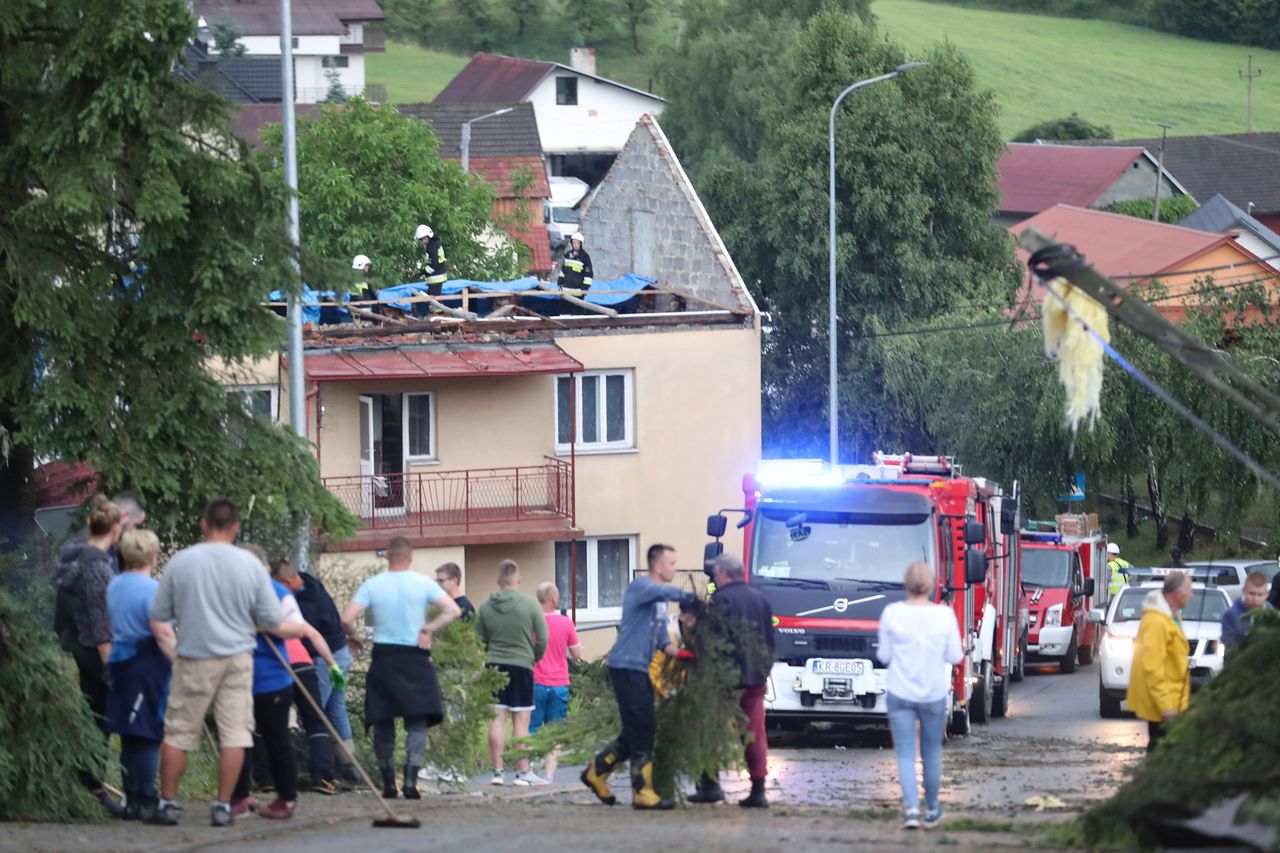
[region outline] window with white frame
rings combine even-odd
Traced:
[[[604,452],[634,448],[633,373],[630,369],[607,371],[592,371],[556,378],[556,408],[557,452],[568,452],[572,435],[571,426],[576,415],[576,450]]]
[[[636,536],[612,536],[607,537],[591,537],[584,540],[555,543],[555,581],[561,595],[562,606],[570,610],[573,592],[572,577],[573,551],[577,550],[576,580],[576,602],[578,618],[615,618],[620,616],[624,593],[634,573],[636,564]]]
[[[417,461],[436,460],[434,393],[404,393],[403,418],[403,428],[405,455],[408,460]]]
[[[338,56],[328,56],[322,57],[322,67],[328,69],[349,68],[349,57],[344,55]]]
[[[278,404],[278,385],[246,385],[230,386],[226,388],[226,393],[229,400],[239,402],[246,413],[266,418],[273,421],[277,420]]]

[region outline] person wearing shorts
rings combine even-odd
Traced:
[[[186,764],[186,754],[198,748],[207,710],[213,706],[219,737],[218,792],[210,813],[214,827],[232,824],[230,801],[244,758],[244,750],[253,746],[253,651],[259,629],[282,638],[302,636],[304,626],[284,623],[281,606],[268,576],[254,557],[233,544],[240,530],[238,506],[230,499],[217,499],[207,506],[200,521],[205,541],[178,552],[168,561],[151,603],[150,618],[157,637],[171,621],[177,630],[176,653],[166,711],[160,763],[161,791],[153,823],[177,825],[183,813],[174,801]]]
[[[531,715],[535,707],[533,666],[543,657],[548,642],[547,623],[541,607],[530,598],[518,592],[520,574],[518,565],[513,560],[504,560],[498,567],[498,591],[489,596],[478,609],[475,619],[475,628],[486,649],[486,664],[507,675],[507,683],[497,693],[494,704],[495,717],[490,726],[488,739],[493,767],[492,785],[505,785],[503,754],[505,746],[507,716],[511,717],[513,736],[520,737],[528,734]],[[528,759],[518,759],[514,785],[548,785],[546,780],[531,772]]]
[[[547,650],[534,667],[534,709],[530,723],[530,733],[536,733],[544,724],[567,718],[570,697],[568,659],[582,660],[581,646],[572,620],[559,612],[559,592],[554,583],[544,582],[537,587],[536,596],[542,608],[548,631]],[[554,750],[546,756],[542,776],[552,782],[558,762],[558,750]]]

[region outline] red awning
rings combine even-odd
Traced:
[[[554,374],[583,371],[583,365],[556,345],[539,343],[520,345],[481,345],[415,349],[403,348],[387,351],[356,351],[305,355],[305,370],[308,378],[315,382],[387,380],[418,378],[441,378]]]

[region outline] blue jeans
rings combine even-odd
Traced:
[[[331,687],[327,665],[321,660],[317,659],[315,670],[320,692],[319,701],[329,720],[337,731],[341,740],[351,740],[353,736],[346,706],[345,691],[334,691]],[[340,647],[331,647],[333,658],[345,675],[349,675],[353,661],[349,648],[345,644]]]
[[[159,768],[160,742],[134,736],[121,735],[120,761],[122,769],[123,788],[130,803],[139,797],[155,797],[157,793],[155,784]]]
[[[569,698],[569,686],[548,686],[535,683],[535,707],[531,715],[529,731],[533,735],[543,724],[567,718]]]
[[[919,724],[919,751],[923,764],[926,808],[935,809],[939,806],[939,793],[941,777],[941,753],[947,709],[946,697],[930,703],[909,702],[888,693],[886,697],[887,710],[897,759],[904,806],[908,809],[919,808],[919,782],[916,775],[917,723]]]

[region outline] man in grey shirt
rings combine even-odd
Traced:
[[[238,506],[227,498],[209,503],[200,521],[205,541],[176,553],[166,565],[151,605],[152,631],[158,635],[170,621],[177,625],[177,649],[165,718],[165,731],[161,754],[161,797],[153,822],[173,826],[181,820],[181,810],[173,801],[186,765],[186,753],[198,749],[205,713],[213,705],[220,741],[218,794],[210,813],[213,826],[225,826],[233,823],[229,802],[244,759],[244,750],[253,745],[252,654],[259,629],[282,638],[303,636],[304,623],[285,623],[279,601],[266,572],[253,556],[233,544],[240,529]]]

